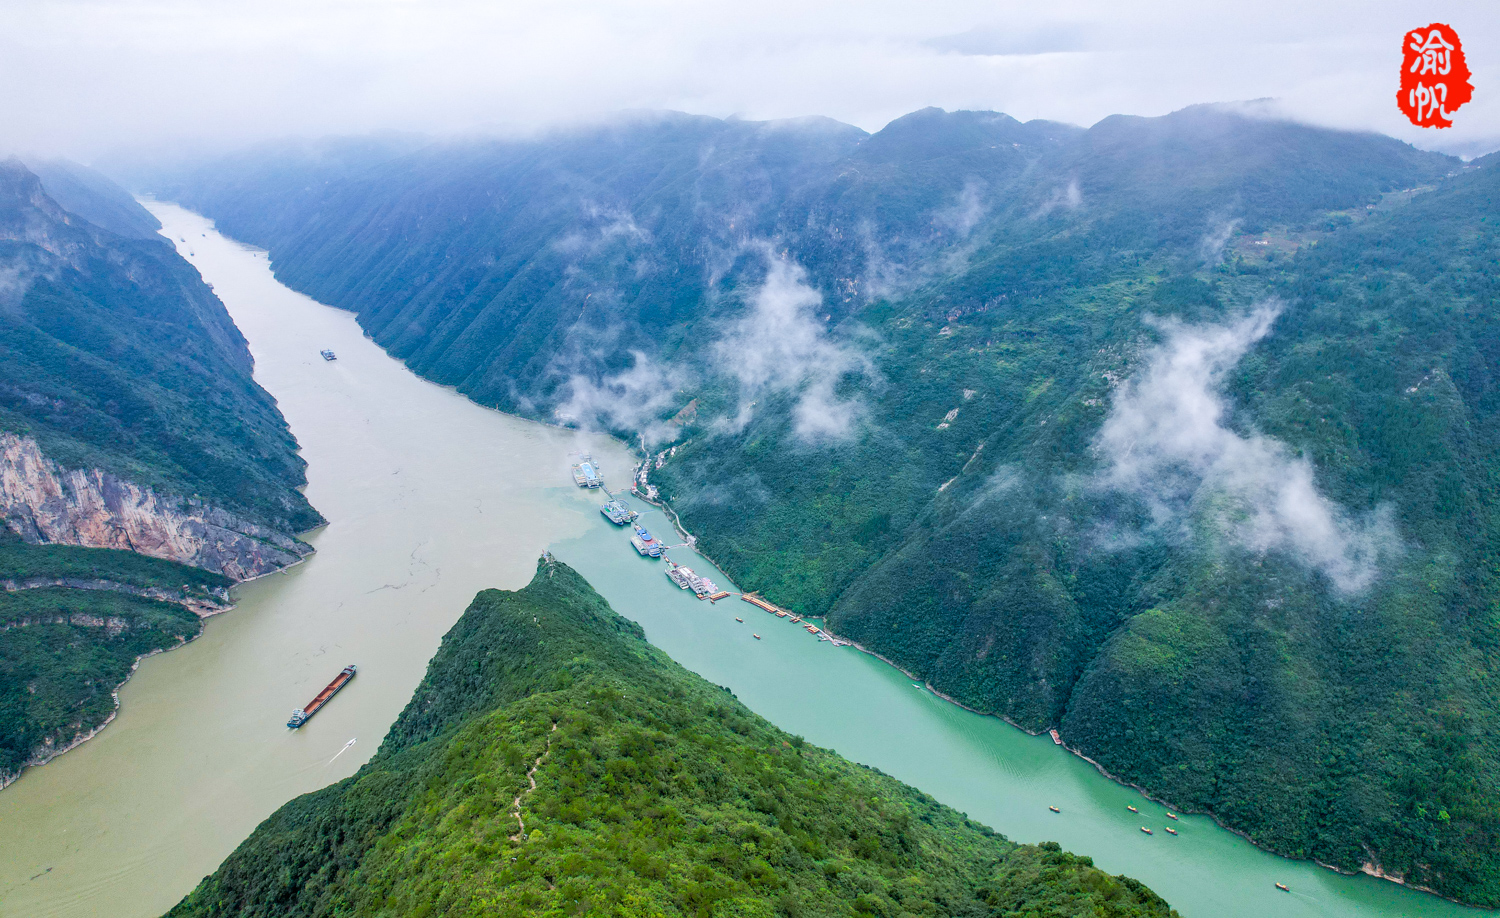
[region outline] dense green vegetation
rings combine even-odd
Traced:
[[[241,160],[231,180],[204,170],[157,184],[270,250],[280,278],[327,302],[355,310],[375,339],[424,373],[486,403],[546,417],[567,404],[580,378],[604,385],[603,423],[626,433],[646,432],[696,398],[696,416],[651,476],[700,542],[745,587],[828,622],[964,702],[1039,731],[1051,727],[1108,769],[1186,808],[1209,811],[1273,849],[1355,870],[1368,863],[1466,901],[1500,906],[1500,694],[1497,690],[1500,336],[1496,326],[1500,169],[1418,152],[1387,138],[1321,130],[1200,107],[1159,119],[1109,118],[1087,131],[981,113],[915,112],[871,136],[822,122],[768,125],[679,118],[518,143],[389,151],[333,179],[312,159]],[[1267,333],[1215,382],[1225,437],[1269,438],[1284,472],[1305,458],[1317,490],[1348,530],[1390,522],[1369,583],[1347,589],[1312,552],[1283,541],[1257,545],[1234,535],[1257,507],[1189,469],[1161,467],[1166,484],[1187,482],[1164,509],[1141,490],[1111,485],[1100,429],[1173,332],[1161,319],[1222,328],[1271,295],[1285,304]],[[751,310],[767,269],[758,238],[804,267],[821,300],[794,330],[868,356],[874,369],[845,372],[829,388],[864,411],[847,439],[799,437],[795,417],[813,382],[747,392],[715,344]],[[655,374],[655,393],[616,374],[633,365]],[[724,424],[754,401],[748,424]]]
[[[175,910],[172,916],[471,915],[744,915],[1164,916],[1175,913],[1134,879],[1109,876],[1054,844],[1020,846],[895,780],[782,733],[648,644],[637,626],[620,617],[569,567],[544,558],[532,583],[518,592],[482,592],[446,637],[418,690],[371,762],[348,780],[290,802],[270,818]]]
[[[103,469],[169,499],[200,500],[285,534],[305,530],[321,520],[300,493],[305,467],[273,399],[253,381],[251,354],[223,306],[191,266],[154,232],[156,220],[110,180],[70,163],[43,163],[46,185],[14,159],[0,163],[0,433],[36,438],[44,455],[66,469]],[[0,505],[0,581],[65,580],[65,586],[0,593],[0,782],[13,778],[25,763],[55,751],[102,724],[114,711],[113,693],[140,655],[171,647],[200,633],[198,615],[178,602],[143,598],[136,591],[161,590],[175,598],[221,602],[229,581],[220,575],[122,551],[20,542],[12,530],[25,531],[34,509],[18,485]],[[75,588],[100,580],[123,586],[123,591]]]
[[[0,578],[22,585],[29,581],[64,581],[75,585],[0,591],[0,781],[12,779],[29,759],[58,749],[103,723],[115,710],[113,691],[129,674],[136,658],[196,637],[201,628],[197,614],[175,601],[161,601],[127,592],[81,588],[84,584],[164,591],[169,597],[221,604],[230,581],[219,574],[126,551],[46,544],[28,544],[7,530],[0,530]]]
[[[9,780],[34,756],[49,754],[103,723],[115,710],[114,690],[128,677],[138,656],[177,645],[196,636],[202,628],[199,617],[182,605],[108,591],[43,588],[0,593],[0,779]]]
[[[86,548],[68,545],[27,543],[7,530],[0,530],[0,576],[19,583],[34,579],[102,580],[144,589],[160,589],[192,595],[212,595],[226,589],[233,581],[217,573],[123,550]]]
[[[301,532],[321,521],[297,489],[305,483],[304,464],[273,399],[252,380],[249,350],[225,309],[197,273],[164,239],[123,238],[65,212],[45,195],[37,178],[14,159],[0,163],[0,264],[6,265],[5,308],[0,311],[0,431],[35,437],[47,455],[66,468],[100,468],[168,494],[200,498],[281,532]]]

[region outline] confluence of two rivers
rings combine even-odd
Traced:
[[[1186,916],[1472,916],[1485,914],[1369,877],[1352,877],[1267,854],[1203,817],[1184,815],[1170,837],[1163,809],[1050,742],[938,699],[897,670],[852,648],[835,647],[735,599],[712,606],[680,591],[596,511],[600,495],[575,489],[568,474],[568,452],[589,448],[615,484],[626,481],[632,461],[623,446],[502,415],[418,378],[364,337],[351,314],[318,304],[274,281],[265,254],[218,235],[208,220],[172,205],[150,203],[166,234],[212,284],[250,343],[259,383],[276,397],[309,463],[307,497],[331,522],[307,538],[318,552],[302,565],[236,588],[237,608],[208,621],[203,636],[186,647],[148,659],[121,692],[121,715],[97,737],[0,791],[0,916],[147,918],[165,913],[281,803],[354,773],[371,755],[417,685],[442,636],[480,589],[524,586],[544,548],[576,568],[623,614],[642,624],[653,643],[779,726],[899,778],[1021,842],[1049,840],[1150,885]],[[288,732],[285,718],[350,662],[359,664],[359,677],[305,728]],[[729,578],[685,548],[671,554],[732,589]],[[642,522],[664,537],[673,529],[654,511]],[[321,348],[336,350],[338,361],[322,361]]]

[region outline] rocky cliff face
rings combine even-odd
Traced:
[[[63,469],[46,457],[34,439],[0,432],[0,514],[10,528],[29,541],[128,550],[217,572],[236,580],[245,580],[285,567],[311,552],[310,547],[288,536],[199,501],[161,494],[98,469]]]

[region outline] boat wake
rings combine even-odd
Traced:
[[[356,742],[356,738],[351,738],[339,751],[333,758],[331,758],[327,764],[329,765],[341,755]]]

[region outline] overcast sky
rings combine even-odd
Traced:
[[[431,133],[522,130],[642,107],[761,119],[824,114],[874,131],[901,114],[926,106],[1001,110],[1021,119],[1050,118],[1087,126],[1112,113],[1159,115],[1193,103],[1275,97],[1288,113],[1317,123],[1382,131],[1425,147],[1470,155],[1500,148],[1500,4],[1497,0],[1333,2],[1270,0],[1236,3],[1106,0],[911,0],[850,3],[825,0],[650,0],[630,3],[593,0],[107,0],[0,0],[0,150],[62,153],[86,160],[124,144],[236,145],[258,139],[395,129]],[[1464,43],[1477,90],[1449,131],[1412,129],[1394,102],[1403,32],[1437,20],[1452,24]]]

